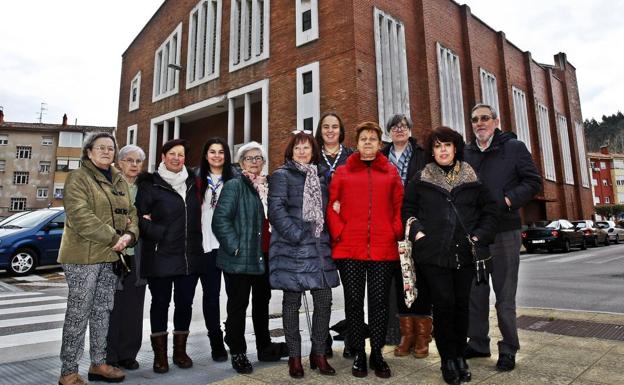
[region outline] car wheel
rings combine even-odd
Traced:
[[[20,249],[11,257],[9,266],[9,270],[11,274],[16,275],[26,275],[32,273],[32,272],[36,266],[36,262],[37,258],[36,254],[32,249],[23,248],[25,249]]]
[[[527,253],[533,253],[535,252],[535,248],[531,246],[527,247],[525,247]]]
[[[592,240],[592,246],[594,247],[598,247],[599,243],[598,245],[597,237],[595,235]]]
[[[567,253],[571,251],[571,248],[570,241],[566,239],[564,242],[563,248],[563,252]]]
[[[604,244],[605,246],[609,246],[610,244],[609,238],[608,235],[605,235]]]
[[[581,250],[586,250],[587,248],[586,241],[583,237],[580,247]]]
[[[615,244],[619,244],[619,234],[617,234],[614,241]]]

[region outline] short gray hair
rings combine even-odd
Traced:
[[[242,161],[247,152],[254,149],[258,149],[266,162],[266,154],[264,149],[261,144],[255,141],[252,141],[240,147],[237,152],[235,161],[239,163],[239,165]]]
[[[410,118],[404,114],[394,114],[388,121],[386,125],[386,133],[390,133],[392,127],[397,125],[403,121],[405,121],[409,129],[409,130],[411,134],[411,129],[413,128],[413,124]]]
[[[472,108],[471,113],[471,114],[476,110],[480,108],[486,108],[490,110],[492,117],[492,119],[497,119],[498,117],[497,110],[490,105],[482,103],[478,103]]]
[[[129,154],[135,152],[138,154],[141,161],[144,161],[146,157],[145,152],[139,147],[135,145],[126,145],[119,150],[118,157],[121,160],[125,159]]]
[[[114,155],[114,159],[117,155],[117,145],[115,137],[111,134],[107,132],[95,132],[88,135],[85,139],[83,143],[81,160],[85,161],[89,159],[87,151],[93,149],[94,142],[98,139],[103,138],[108,138],[112,140],[115,148]]]

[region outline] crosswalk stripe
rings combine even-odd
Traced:
[[[14,297],[19,297],[35,295],[39,295],[42,293],[36,292],[11,292],[13,293],[4,294],[0,295],[0,300],[6,299]]]
[[[1,299],[0,302],[0,306],[7,305],[26,303],[42,302],[47,301],[54,300],[58,300],[65,299],[64,297],[56,296],[43,296],[45,297],[28,298],[6,299]]]
[[[14,334],[12,335],[0,336],[0,349],[18,346],[54,341],[59,341],[62,337],[62,328],[51,329],[38,331]]]
[[[565,263],[578,260],[590,258],[596,258],[596,256],[595,255],[587,254],[580,254],[582,255],[578,255],[566,257],[551,261],[546,261],[549,263]]]
[[[46,305],[30,306],[20,307],[0,309],[0,315],[13,314],[24,313],[28,312],[43,311],[57,309],[62,309],[66,308],[66,303],[65,303],[44,304]]]
[[[11,327],[25,325],[29,325],[59,321],[63,321],[65,317],[64,313],[60,314],[52,314],[48,315],[17,318],[2,320],[0,320],[0,328],[5,327]]]

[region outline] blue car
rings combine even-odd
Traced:
[[[0,269],[5,269],[15,275],[26,275],[32,273],[36,266],[55,265],[57,259],[66,216],[63,207],[36,210],[29,212],[1,225],[0,226]]]

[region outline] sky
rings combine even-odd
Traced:
[[[70,124],[116,126],[121,65],[121,55],[162,3],[162,0],[109,0],[105,1],[79,0],[22,0],[3,2],[1,9],[0,36],[0,106],[4,107],[5,121],[38,122],[41,103],[46,103],[42,123],[60,123],[65,112]],[[624,10],[624,0],[526,0],[522,1],[502,0],[461,0],[471,7],[471,12],[496,30],[504,31],[508,40],[521,49],[531,51],[534,61],[553,65],[553,55],[565,51],[569,61],[576,67],[583,115],[584,119],[601,117],[624,110],[624,24],[621,20]]]

